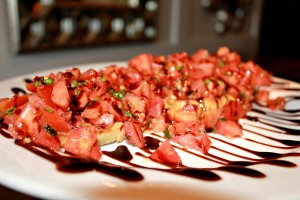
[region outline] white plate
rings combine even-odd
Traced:
[[[260,164],[247,167],[259,171],[267,176],[264,178],[253,178],[222,171],[215,171],[222,179],[218,181],[204,181],[154,170],[144,169],[134,169],[144,175],[144,180],[137,182],[130,182],[97,172],[73,173],[64,173],[57,170],[54,164],[16,145],[12,139],[8,139],[0,135],[0,184],[21,192],[43,199],[151,199],[155,198],[166,199],[265,199],[300,199],[300,157],[286,157],[281,160],[291,161],[299,166],[291,168]],[[46,75],[52,71],[48,70],[33,74],[29,74],[6,80],[0,82],[1,93],[0,97],[9,97],[13,95],[9,88],[16,87],[24,88],[24,78],[32,78],[36,75]],[[97,69],[104,66],[115,63],[105,63],[91,64],[79,66],[82,71],[92,67]],[[253,144],[253,148],[257,150],[270,151],[270,147],[261,147],[257,144]],[[242,138],[229,141],[238,144],[242,144],[246,141]],[[279,136],[277,137],[300,140],[300,136]],[[190,155],[181,152],[185,160],[190,160]],[[204,163],[203,167],[215,167],[210,163]],[[102,149],[108,149],[115,148],[112,144]],[[190,165],[199,165],[200,161],[196,161]],[[220,152],[212,150],[210,152],[218,155]],[[54,71],[60,71],[70,67],[60,68]],[[299,106],[299,102],[294,102],[295,106]],[[125,66],[125,63],[119,62],[118,64]],[[231,148],[221,145],[221,148]],[[280,150],[284,153],[288,150]],[[230,158],[229,154],[224,157]],[[135,150],[129,146],[130,150]],[[147,161],[142,161],[148,165]],[[296,119],[296,115],[292,117]]]

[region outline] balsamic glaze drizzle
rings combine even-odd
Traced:
[[[297,165],[289,161],[278,159],[290,156],[300,156],[300,153],[295,152],[287,153],[283,153],[256,151],[218,138],[210,134],[211,139],[249,153],[261,158],[253,158],[235,153],[213,146],[211,148],[236,157],[242,158],[245,161],[232,161],[210,153],[205,154],[198,154],[190,151],[182,147],[174,146],[176,148],[198,157],[214,163],[220,164],[220,167],[212,168],[200,168],[190,167],[180,164],[176,166],[163,163],[168,169],[148,167],[131,162],[136,155],[147,159],[151,159],[150,157],[138,152],[133,155],[125,145],[119,145],[114,151],[102,151],[103,154],[132,167],[125,167],[105,162],[86,159],[62,154],[45,149],[43,151],[39,148],[18,140],[14,143],[23,147],[31,152],[44,158],[51,162],[56,164],[56,168],[60,171],[68,173],[80,173],[90,171],[96,171],[119,178],[126,181],[140,181],[144,179],[143,175],[137,170],[139,168],[155,170],[179,175],[207,181],[217,181],[222,179],[220,175],[215,171],[224,171],[249,177],[256,178],[262,178],[267,176],[264,173],[247,167],[248,166],[260,164],[266,164],[283,167],[296,167]],[[263,127],[254,125],[249,123],[247,125],[274,133],[274,138],[252,130],[248,128],[244,128],[244,130],[276,142],[283,144],[284,146],[273,145],[265,142],[256,141],[246,137],[244,139],[250,142],[279,149],[296,149],[300,147],[300,140],[282,139],[276,138],[276,134],[300,135],[300,131],[290,128],[283,127],[282,125],[276,125],[266,122],[262,122],[259,117],[248,117],[246,119],[258,122],[269,126],[278,128],[283,131],[277,131]],[[147,154],[158,148],[163,138],[157,139],[151,136],[145,136],[145,146],[142,150]],[[3,119],[0,119],[0,134],[7,138],[12,138],[7,132],[7,125],[3,124]],[[279,114],[281,119],[290,114],[300,112],[300,108],[295,110],[283,110],[283,114]],[[13,94],[26,94],[25,90],[18,88],[12,88]],[[251,110],[268,116],[268,113],[258,109]],[[288,98],[298,99],[298,96]],[[299,122],[295,120],[286,120],[293,122]],[[285,84],[280,82],[279,84],[283,86]],[[26,83],[31,81],[26,79]],[[271,117],[277,117],[273,115]],[[156,134],[156,136],[162,137]]]

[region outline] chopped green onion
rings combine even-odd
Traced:
[[[75,93],[77,96],[81,94],[81,89],[78,88]]]
[[[71,83],[71,88],[75,88],[79,87],[79,83],[75,80],[74,79]]]
[[[96,102],[101,98],[97,97],[94,99],[92,100],[95,102]]]
[[[39,81],[35,81],[34,84],[35,88],[36,87],[39,85]]]
[[[52,78],[47,78],[49,77],[45,78],[46,77],[42,78],[42,83],[46,85],[49,85],[53,83],[54,81],[54,79]]]
[[[225,61],[221,61],[219,65],[221,66],[219,67],[224,67],[226,65]]]
[[[110,92],[114,97],[119,99],[122,100],[126,93],[126,91],[124,90],[120,91],[116,91],[112,89],[110,89]]]
[[[224,84],[224,82],[220,80],[218,80],[216,81],[218,86],[220,86]]]
[[[207,85],[209,85],[211,82],[211,80],[209,79],[205,79],[204,83]]]
[[[103,82],[105,82],[107,80],[105,76],[102,76],[100,80]]]
[[[227,119],[225,118],[219,118],[220,121],[227,121]]]
[[[253,96],[255,96],[259,91],[259,87],[257,85],[254,87]]]
[[[180,71],[183,67],[182,65],[177,65],[176,67],[176,71]]]
[[[245,100],[245,96],[246,97],[244,93],[241,92],[240,95],[243,101],[244,98]]]
[[[201,133],[205,133],[205,130],[201,128],[200,128],[198,132]]]

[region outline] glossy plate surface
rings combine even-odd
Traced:
[[[125,181],[115,177],[94,171],[81,173],[66,173],[58,171],[54,164],[15,144],[13,140],[0,136],[0,184],[21,192],[43,199],[149,199],[157,198],[180,199],[285,199],[300,199],[300,159],[299,155],[283,157],[278,159],[290,162],[298,166],[292,167],[283,167],[265,163],[252,165],[247,168],[256,170],[264,174],[265,178],[255,178],[215,169],[211,170],[222,178],[218,181],[201,180],[150,169],[133,168],[144,176],[144,180],[136,182],[132,181]],[[247,141],[245,138],[248,138],[281,147],[287,146],[252,133],[245,130],[245,137],[230,140],[211,133],[213,146],[254,159],[260,159],[256,155],[243,151],[218,140],[219,139],[257,151],[284,153],[300,153],[300,145],[292,148],[276,148]],[[274,121],[272,115],[276,118],[275,125],[282,124],[300,132],[299,124],[300,118],[300,101],[295,98],[288,103],[287,108],[299,110],[296,112],[270,112],[256,105],[258,109],[264,110],[263,114],[253,111],[249,112],[249,116],[257,116],[264,120]],[[24,88],[24,79],[32,78],[36,75],[48,75],[51,70],[21,76],[0,82],[0,97],[9,97],[13,95],[11,91],[12,87]],[[281,79],[275,79],[285,84],[276,84],[272,89],[274,96],[300,96],[300,85]],[[184,151],[177,149],[185,164],[192,167],[211,168],[221,166],[213,162],[209,162]],[[250,122],[246,120],[241,120],[241,124],[245,127],[250,126],[250,131],[254,129],[261,134],[281,139],[300,141],[300,135],[288,135],[271,132],[261,128],[257,130],[250,123],[263,124],[259,122]],[[133,163],[159,168],[166,168],[151,162],[148,158],[134,157]],[[208,153],[230,160],[244,160],[242,159],[212,148]],[[109,65],[111,63],[99,63],[77,66],[83,71],[92,67],[96,69]],[[103,147],[102,150],[112,150],[116,148],[115,144]],[[102,160],[124,165],[105,156]],[[139,150],[124,143],[132,153]],[[63,71],[69,67],[65,67],[51,71]],[[280,120],[287,120],[291,124],[286,125],[286,121]],[[281,115],[285,119],[277,119]],[[121,62],[116,64],[126,66]],[[290,88],[294,90],[285,90]]]

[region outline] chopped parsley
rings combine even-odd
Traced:
[[[87,84],[87,81],[79,81],[73,80],[71,83],[71,88],[76,88]]]

